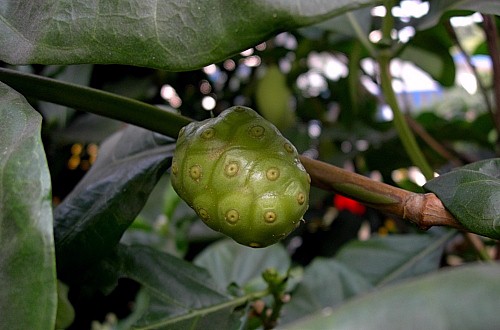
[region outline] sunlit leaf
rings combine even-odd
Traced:
[[[344,0],[298,1],[268,1],[204,0],[200,1],[148,0],[117,0],[101,2],[91,1],[82,2],[47,0],[35,2],[29,1],[5,0],[0,9],[0,59],[12,64],[40,63],[45,64],[106,63],[116,63],[159,68],[178,71],[198,68],[211,63],[220,61],[234,54],[256,45],[278,32],[315,23],[347,11],[380,2],[372,0],[348,1]]]

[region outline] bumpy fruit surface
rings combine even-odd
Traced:
[[[310,178],[299,160],[295,147],[271,124],[251,109],[243,107],[233,107],[221,113],[218,117],[199,122],[193,122],[183,128],[179,134],[171,170],[172,185],[177,192],[209,227],[229,236],[241,244],[253,247],[264,247],[275,243],[284,238],[298,226],[308,206]]]

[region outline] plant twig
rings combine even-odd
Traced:
[[[463,57],[464,57],[467,64],[471,70],[478,84],[479,89],[482,95],[487,109],[493,116],[493,109],[487,91],[476,67],[473,63],[470,55],[467,53],[458,37],[456,34],[454,29],[449,20],[445,24],[446,29],[449,35],[455,44],[458,48]]]
[[[392,110],[394,118],[394,125],[398,133],[402,143],[412,163],[418,167],[422,173],[428,180],[434,178],[434,171],[427,161],[418,145],[414,135],[408,125],[401,110],[392,85],[392,75],[390,71],[390,63],[394,53],[389,46],[384,49],[379,51],[376,58],[379,66],[380,74],[380,83],[385,101]],[[389,45],[392,43],[391,33],[394,26],[394,18],[391,12],[394,0],[385,0],[386,14],[382,22],[382,40]]]
[[[439,198],[435,194],[431,193],[421,194],[408,191],[376,181],[355,173],[350,172],[326,163],[301,156],[300,159],[302,163],[311,177],[313,185],[322,189],[334,191],[351,198],[380,211],[394,215],[411,222],[423,229],[427,229],[433,226],[446,226],[464,230],[462,226],[446,209]]]
[[[51,79],[0,68],[0,80],[27,96],[55,103],[120,120],[175,138],[181,128],[193,120],[192,119],[163,111],[151,105],[91,88],[61,82]],[[320,188],[331,190],[350,197],[378,210],[398,216],[411,222],[424,229],[434,226],[448,226],[456,228],[463,228],[444,207],[439,199],[433,194],[417,194],[385,184],[322,162],[301,156],[301,161],[312,179],[312,184]]]
[[[405,115],[405,118],[412,130],[436,152],[444,158],[451,162],[454,166],[462,166],[463,164],[461,160],[456,157],[449,151],[438,141],[428,133],[422,125],[421,125],[409,115]]]
[[[365,34],[363,30],[352,12],[348,12],[347,11],[346,16],[358,39],[369,53],[371,57],[376,57],[377,52],[375,47],[374,46]]]

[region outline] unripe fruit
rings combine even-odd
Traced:
[[[183,128],[179,134],[172,164],[171,175],[172,185],[176,191],[209,227],[229,236],[241,244],[253,247],[264,247],[276,243],[285,237],[299,225],[308,207],[310,178],[299,160],[295,147],[271,124],[251,109],[243,107],[233,107],[221,113],[218,117],[199,122],[193,122]]]

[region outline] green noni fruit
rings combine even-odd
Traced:
[[[310,184],[310,178],[299,160],[297,150],[274,126],[251,109],[237,106],[225,110],[218,117],[199,122],[190,123],[180,131],[172,164],[171,173],[172,185],[176,191],[209,227],[230,237],[241,244],[253,247],[264,247],[276,243],[285,237],[298,226],[308,207]]]

